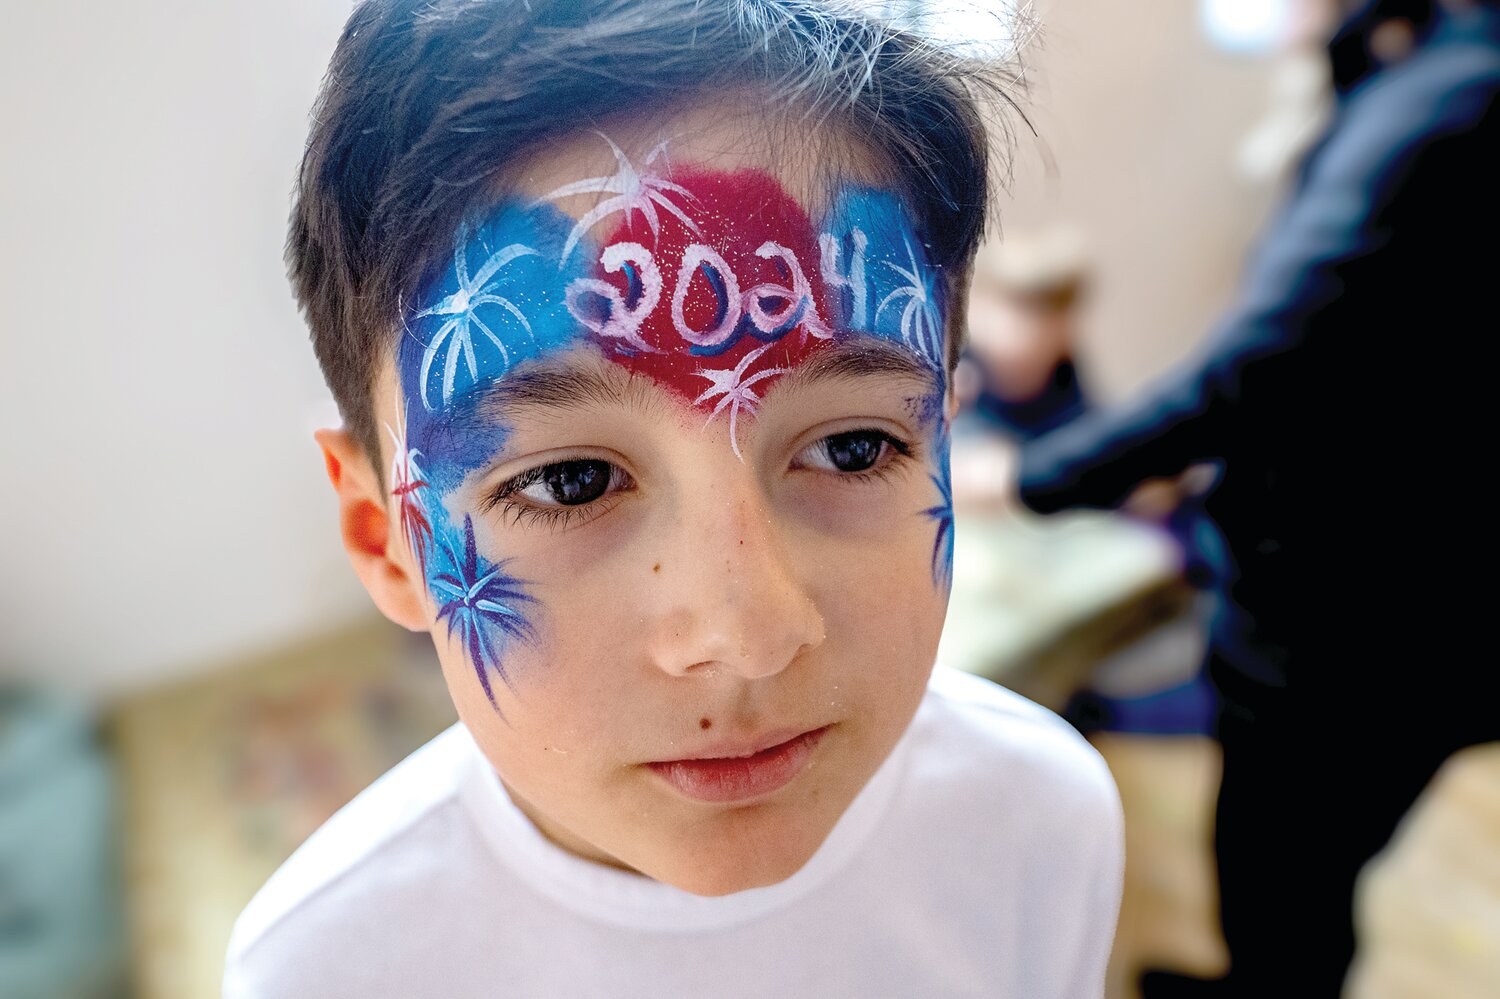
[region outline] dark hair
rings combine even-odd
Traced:
[[[378,438],[371,392],[379,361],[392,347],[402,308],[431,268],[451,254],[451,238],[465,212],[493,200],[506,166],[551,139],[604,120],[751,86],[765,94],[767,106],[859,138],[884,160],[930,242],[933,261],[949,279],[950,357],[956,356],[968,270],[985,225],[993,160],[986,136],[989,111],[1015,110],[1008,93],[1013,76],[999,63],[968,58],[834,0],[366,0],[355,9],[342,34],[311,116],[312,126],[296,186],[287,253],[291,279],[311,329],[314,348],[345,423],[379,470]]]

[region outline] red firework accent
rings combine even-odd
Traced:
[[[831,336],[816,230],[801,206],[769,174],[754,169],[729,172],[690,169],[674,172],[671,179],[691,194],[668,195],[689,221],[667,212],[659,213],[659,230],[653,233],[644,213],[627,212],[621,225],[603,242],[604,251],[594,279],[619,293],[617,304],[639,309],[654,297],[654,306],[624,333],[611,324],[592,325],[615,362],[649,377],[710,412],[724,399],[722,393],[708,391],[724,373],[736,371],[749,354],[760,352],[738,376],[758,381],[754,390],[762,396],[780,376],[826,344]],[[643,269],[638,256],[651,258]]]
[[[400,525],[419,563],[420,570],[425,579],[427,554],[434,540],[433,529],[422,502],[417,494],[418,490],[429,487],[429,483],[420,477],[420,472],[408,452],[398,456],[392,467],[393,487],[390,492],[397,500]]]

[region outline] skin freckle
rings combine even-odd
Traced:
[[[702,730],[709,730],[712,726],[712,722],[709,718],[705,717],[699,720],[699,728]]]

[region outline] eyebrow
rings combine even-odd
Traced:
[[[593,366],[582,366],[565,361],[552,361],[534,365],[506,375],[488,389],[481,409],[485,416],[511,418],[521,414],[605,407],[623,407],[643,408],[647,401],[640,391],[638,381],[632,374],[612,363],[602,370]]]
[[[787,383],[805,384],[812,382],[863,378],[875,376],[893,377],[922,381],[934,388],[941,387],[938,372],[923,363],[909,350],[890,341],[867,335],[861,335],[854,338],[833,343],[830,347],[816,352],[786,376]]]
[[[487,389],[480,409],[485,417],[510,421],[520,417],[599,408],[628,408],[650,410],[655,397],[642,389],[656,384],[648,376],[639,375],[614,364],[586,365],[560,359],[534,364],[508,374]],[[817,351],[783,377],[787,385],[804,386],[820,382],[881,377],[921,381],[934,389],[940,386],[938,373],[921,362],[908,350],[889,341],[861,335]]]

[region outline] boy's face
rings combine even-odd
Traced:
[[[410,307],[395,356],[379,378],[376,412],[389,425],[385,451],[390,571],[372,586],[416,589],[458,711],[518,804],[549,837],[570,850],[702,894],[720,894],[784,880],[807,861],[907,727],[925,688],[945,611],[951,558],[943,275],[929,264],[921,235],[893,192],[849,183],[830,202],[801,177],[723,151],[751,144],[708,114],[663,146],[640,135],[584,133],[525,164],[519,192],[459,232],[447,266]]]

